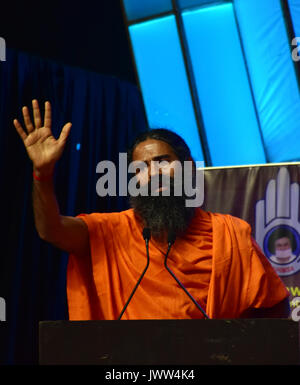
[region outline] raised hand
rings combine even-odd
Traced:
[[[29,157],[33,163],[34,170],[37,176],[49,175],[53,173],[54,166],[61,156],[63,152],[72,124],[70,123],[65,124],[57,140],[53,135],[51,129],[51,107],[50,102],[45,102],[45,111],[44,122],[43,124],[37,99],[32,101],[34,124],[32,124],[28,109],[26,106],[22,108],[22,111],[25,125],[27,132],[25,132],[18,120],[14,119],[13,123],[24,144]]]
[[[271,262],[277,273],[281,276],[287,276],[295,273],[300,270],[300,262],[299,258],[300,246],[300,233],[299,210],[299,195],[300,187],[298,183],[290,183],[290,176],[287,167],[280,167],[276,180],[272,178],[269,182],[266,191],[265,199],[258,201],[256,205],[255,219],[255,239]],[[291,261],[281,264],[277,261],[272,260],[272,254],[268,247],[268,240],[272,233],[279,228],[286,228],[293,236],[297,246],[291,257]]]

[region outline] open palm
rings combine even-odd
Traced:
[[[51,129],[51,107],[50,102],[45,102],[45,110],[44,123],[42,123],[39,106],[37,100],[33,100],[32,103],[33,109],[34,125],[32,124],[28,108],[23,106],[22,112],[27,133],[26,133],[16,118],[14,121],[14,125],[24,144],[29,157],[32,161],[35,169],[41,172],[51,172],[53,169],[55,164],[62,155],[71,126],[71,123],[65,124],[58,139],[53,136]]]

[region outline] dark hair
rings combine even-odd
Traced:
[[[292,232],[288,229],[284,227],[280,227],[278,228],[272,232],[268,241],[268,248],[270,252],[274,254],[275,252],[275,241],[279,239],[285,237],[289,239],[291,244],[292,250],[295,251],[296,247],[296,241],[294,236]]]
[[[128,162],[131,163],[134,150],[139,143],[143,142],[148,139],[152,139],[161,141],[165,142],[171,146],[175,154],[181,162],[191,159],[191,153],[189,148],[183,139],[177,134],[167,129],[159,128],[151,129],[142,133],[138,135],[131,146],[128,151]]]

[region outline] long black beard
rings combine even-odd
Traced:
[[[181,196],[175,196],[171,193],[170,196],[144,196],[130,197],[130,203],[135,213],[142,221],[145,227],[148,227],[151,231],[152,236],[156,239],[160,240],[171,233],[178,236],[182,235],[187,229],[192,218],[193,218],[195,211],[195,207],[187,207],[185,202],[187,198],[184,194]],[[171,190],[173,190],[172,181],[171,182]]]

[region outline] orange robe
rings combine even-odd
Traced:
[[[251,237],[251,228],[246,222],[233,216],[206,212],[199,208],[185,235],[176,239],[168,258],[168,265],[181,282],[207,313],[210,318],[237,318],[248,308],[271,307],[289,295],[283,283]],[[147,260],[145,242],[142,235],[142,226],[131,209],[118,213],[100,213],[84,214],[78,215],[88,226],[90,240],[91,258],[78,257],[70,253],[67,274],[67,288],[69,315],[69,320],[117,319],[146,265]],[[121,319],[174,319],[203,318],[202,314],[174,279],[164,267],[164,257],[167,247],[151,239],[149,243],[150,264],[148,269]]]

